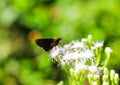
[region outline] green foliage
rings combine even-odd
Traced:
[[[72,40],[79,39],[86,36],[86,35],[91,34],[93,35],[94,40],[104,40],[105,42],[105,46],[108,46],[112,48],[114,52],[113,53],[111,58],[110,59],[110,63],[108,63],[108,68],[114,68],[114,69],[119,71],[120,59],[119,51],[120,49],[120,29],[119,31],[120,25],[120,18],[119,5],[120,1],[118,0],[0,0],[0,85],[18,85],[18,83],[22,84],[23,85],[45,85],[49,83],[51,83],[51,85],[54,85],[62,79],[59,78],[65,78],[64,74],[62,75],[61,71],[58,71],[55,67],[50,61],[48,55],[41,49],[35,45],[34,41],[36,38],[51,37],[62,37],[63,40],[60,42],[63,44],[68,42]]]

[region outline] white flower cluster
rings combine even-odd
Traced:
[[[103,41],[93,42],[91,40],[92,36],[89,35],[88,38],[84,38],[80,41],[76,40],[71,42],[70,43],[63,46],[57,46],[53,48],[50,52],[51,57],[57,61],[63,68],[67,66],[67,68],[71,69],[71,68],[77,71],[80,69],[92,70],[96,70],[97,68],[96,64],[95,59],[97,55],[95,50],[98,48],[102,48],[103,46]]]

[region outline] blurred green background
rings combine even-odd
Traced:
[[[46,52],[35,44],[34,40],[38,38],[49,38],[54,37],[52,38],[60,37],[63,39],[60,44],[64,44],[69,42],[72,40],[79,40],[83,37],[87,37],[88,34],[92,34],[94,40],[104,40],[105,42],[105,46],[109,46],[113,49],[113,53],[110,59],[110,61],[108,67],[110,69],[115,69],[116,72],[120,73],[120,1],[118,0],[0,0],[0,85],[55,85],[61,80],[65,81],[65,85],[67,85],[67,82],[66,75],[54,61],[49,58],[49,53]]]

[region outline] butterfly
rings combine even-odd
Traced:
[[[55,38],[57,39],[51,38],[44,38],[42,39],[36,39],[35,41],[38,46],[41,47],[46,51],[50,51],[54,46],[58,45],[60,40],[62,39],[60,38]]]

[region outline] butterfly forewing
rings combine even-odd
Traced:
[[[58,45],[58,44],[61,39],[62,38],[57,38],[55,39],[51,38],[48,38],[44,39],[38,39],[36,40],[36,44],[41,47],[46,51],[47,51],[51,50],[54,46]]]
[[[36,42],[37,45],[41,47],[46,51],[49,51],[51,43],[53,42],[53,39],[37,39]]]

